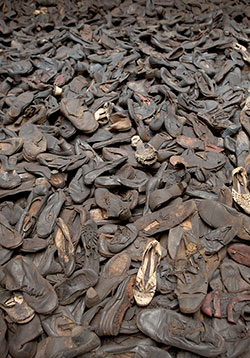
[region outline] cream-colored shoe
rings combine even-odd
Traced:
[[[160,243],[156,240],[151,240],[148,244],[145,249],[143,254],[142,263],[137,273],[135,285],[134,290],[134,297],[136,302],[138,306],[146,306],[150,303],[154,296],[156,289],[156,277],[157,267],[159,266],[162,255],[162,251]]]
[[[232,172],[232,196],[234,201],[248,214],[250,214],[250,193],[247,187],[247,174],[245,168],[241,167],[236,167]]]

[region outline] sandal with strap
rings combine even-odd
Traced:
[[[232,183],[233,181],[232,194],[233,200],[248,214],[250,214],[250,193],[247,187],[247,174],[245,168],[241,167],[236,167],[232,172]]]

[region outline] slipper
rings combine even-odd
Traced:
[[[141,306],[145,306],[149,304],[153,298],[156,290],[156,275],[157,267],[159,266],[162,255],[162,251],[160,243],[156,240],[152,240],[146,247],[143,255],[142,264],[139,269],[137,274],[136,279],[134,290],[134,297],[137,305]]]
[[[233,181],[232,194],[233,200],[248,214],[250,214],[250,193],[247,187],[247,174],[245,168],[241,167],[236,167],[232,172],[232,183]]]

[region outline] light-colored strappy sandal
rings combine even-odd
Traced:
[[[236,167],[232,172],[232,186],[233,184],[232,191],[232,196],[234,201],[248,214],[250,214],[250,193],[247,187],[247,174],[245,168],[241,167]]]
[[[134,297],[136,302],[138,306],[146,306],[150,303],[154,296],[156,289],[156,277],[157,267],[159,266],[162,255],[162,251],[160,243],[156,240],[151,240],[148,244],[145,249],[143,254],[142,263],[139,269],[137,274],[136,279],[134,290]]]

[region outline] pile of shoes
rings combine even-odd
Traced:
[[[0,0],[0,358],[196,358],[200,357],[247,358],[250,354],[250,75],[249,69],[250,6],[247,0],[102,0]]]

